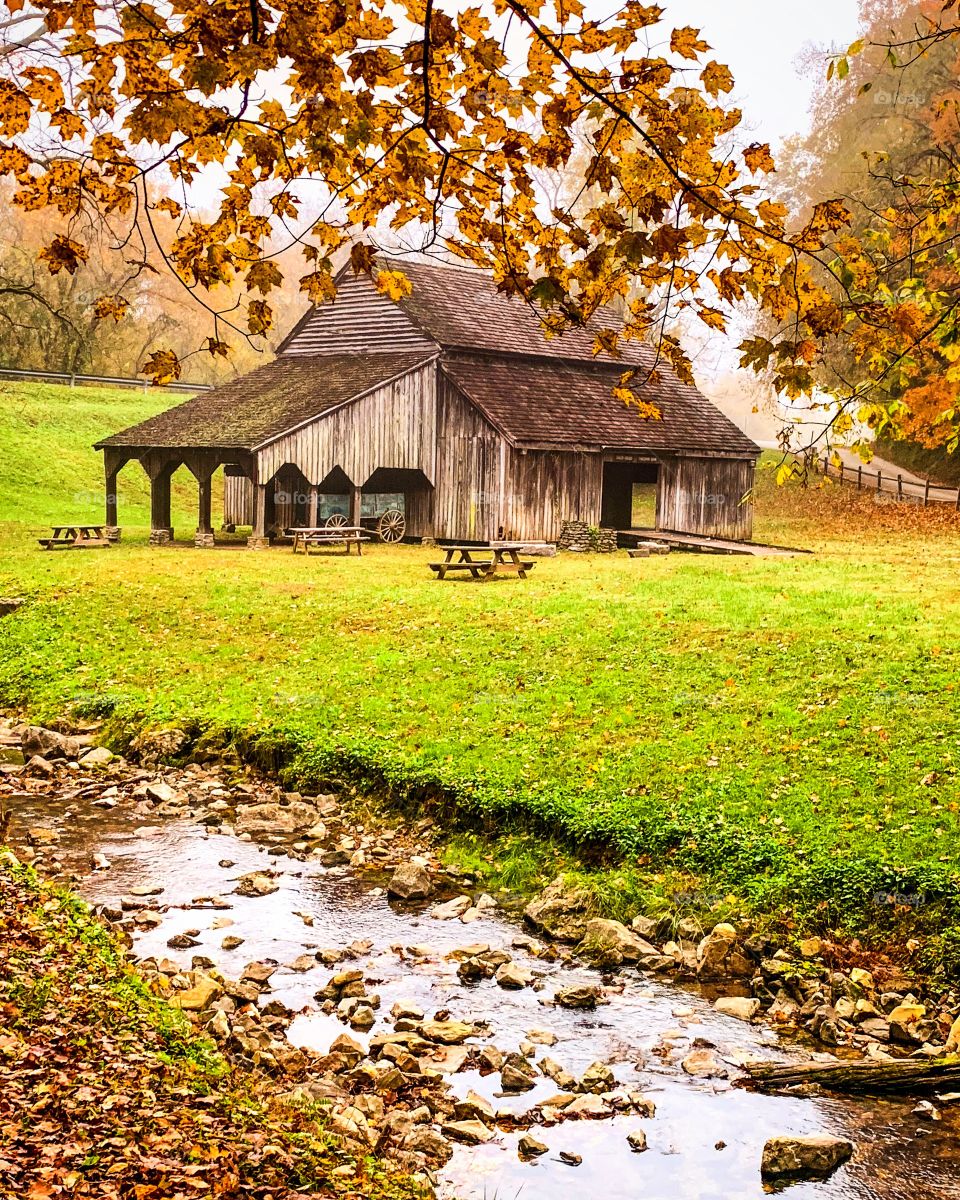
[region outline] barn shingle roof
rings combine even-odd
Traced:
[[[378,348],[352,352],[330,333],[313,339],[307,352],[280,355],[275,361],[98,443],[98,448],[232,448],[250,450],[430,360],[440,349],[442,370],[513,444],[529,446],[597,447],[654,453],[684,451],[755,457],[759,448],[695,388],[681,382],[664,363],[644,382],[643,368],[654,366],[654,349],[639,342],[624,343],[622,358],[594,357],[594,329],[619,326],[617,314],[607,310],[586,329],[571,328],[558,338],[546,339],[535,309],[497,291],[493,278],[477,270],[396,259],[384,263],[407,274],[414,291],[398,305],[430,341],[418,347],[384,350],[394,342],[390,325]],[[641,366],[632,387],[661,410],[662,420],[645,419],[610,393],[626,368]],[[353,310],[348,304],[343,318],[349,323]]]
[[[430,358],[422,351],[370,356],[321,356],[281,358],[97,443],[98,447],[236,448],[249,450],[416,367]]]
[[[412,293],[400,300],[400,307],[422,331],[443,347],[467,348],[503,354],[520,353],[555,358],[595,361],[594,348],[596,331],[605,328],[619,329],[624,321],[612,308],[601,310],[585,328],[570,326],[559,336],[547,337],[539,315],[540,308],[498,291],[493,277],[475,268],[432,264],[399,258],[381,260],[383,265],[402,272],[411,281]],[[603,354],[601,361],[641,362],[652,353],[648,347],[634,341],[620,344],[622,359]]]
[[[514,444],[559,447],[590,447],[657,452],[704,452],[755,457],[759,448],[696,389],[683,383],[667,369],[661,369],[656,380],[645,381],[639,373],[630,387],[641,397],[657,406],[662,419],[643,418],[636,408],[611,395],[624,370],[624,365],[589,364],[518,358],[471,357],[446,355],[441,360],[443,371]]]

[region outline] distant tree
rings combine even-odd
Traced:
[[[927,2],[904,5],[898,0],[862,0],[862,33],[855,56],[834,61],[830,80],[823,75],[823,57],[815,54],[810,68],[822,74],[808,133],[788,143],[778,168],[784,194],[802,224],[822,194],[838,195],[851,213],[845,278],[831,289],[839,296],[851,285],[897,320],[902,332],[939,322],[939,334],[916,345],[887,381],[888,405],[876,417],[880,430],[910,437],[927,446],[950,446],[956,439],[955,409],[960,382],[951,369],[960,285],[954,229],[958,214],[953,197],[960,166],[960,44],[955,37],[930,37],[942,5]],[[822,385],[843,395],[855,387],[862,372],[863,344],[840,335],[823,343],[816,374]],[[880,337],[876,349],[882,356],[885,340]],[[870,338],[870,325],[864,324],[863,338]]]
[[[146,263],[131,263],[115,248],[100,221],[90,221],[85,237],[86,257],[76,270],[51,273],[38,258],[49,238],[49,214],[46,210],[24,211],[11,204],[10,189],[0,187],[0,206],[4,206],[5,218],[0,229],[0,328],[3,365],[17,368],[132,377],[156,349],[172,345],[182,361],[189,362],[190,377],[200,382],[214,382],[250,368],[269,356],[269,344],[260,353],[245,343],[228,359],[196,353],[197,334],[207,315],[203,307],[171,276],[161,255],[154,252]],[[289,324],[291,303],[282,308],[282,317]]]

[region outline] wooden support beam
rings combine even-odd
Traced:
[[[308,514],[307,523],[309,527],[314,528],[318,526],[319,500],[319,492],[317,484],[311,484],[309,488],[308,499]]]
[[[119,468],[113,467],[109,460],[105,458],[105,536],[109,539],[115,541],[119,540],[120,532],[118,518],[118,501],[117,492]]]
[[[112,448],[104,448],[104,467],[105,489],[104,495],[105,517],[105,536],[112,541],[119,541],[121,533],[118,520],[118,475],[129,460],[127,456]]]
[[[351,489],[350,499],[349,524],[358,528],[360,524],[362,508],[362,488],[355,486]]]
[[[173,529],[171,525],[171,479],[175,464],[164,468],[151,477],[151,522],[150,545],[163,545],[173,541]]]
[[[247,544],[250,549],[262,549],[269,546],[269,539],[267,533],[268,488],[272,487],[272,484],[264,484],[254,479],[253,484],[253,499],[252,532]]]
[[[195,546],[202,548],[213,548],[215,544],[214,533],[212,523],[212,476],[207,476],[198,480],[198,524],[195,539]]]

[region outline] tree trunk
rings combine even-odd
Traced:
[[[794,1064],[754,1063],[745,1066],[752,1085],[761,1091],[776,1091],[806,1083],[816,1083],[835,1091],[865,1095],[911,1093],[945,1089],[960,1090],[960,1056],[954,1055],[933,1060],[863,1061]]]

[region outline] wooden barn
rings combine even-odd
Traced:
[[[402,515],[387,535],[483,543],[498,539],[556,542],[566,521],[626,530],[635,524],[636,498],[645,491],[656,498],[647,523],[663,530],[740,539],[751,537],[752,507],[744,498],[752,486],[758,447],[696,389],[682,383],[664,366],[640,390],[663,414],[659,420],[645,419],[611,394],[627,364],[651,362],[652,349],[631,343],[622,359],[594,355],[594,335],[584,328],[547,340],[532,309],[498,293],[491,279],[477,270],[403,260],[395,264],[411,281],[413,293],[397,304],[381,294],[368,277],[343,274],[335,301],[311,309],[284,340],[273,362],[99,443],[105,457],[108,526],[117,528],[116,475],[131,459],[140,462],[151,480],[151,540],[158,545],[171,539],[170,486],[171,474],[184,464],[199,481],[198,546],[213,545],[212,477],[225,470],[225,523],[252,526],[250,545],[258,548],[290,526],[317,524],[336,513],[355,525],[386,513]]]

